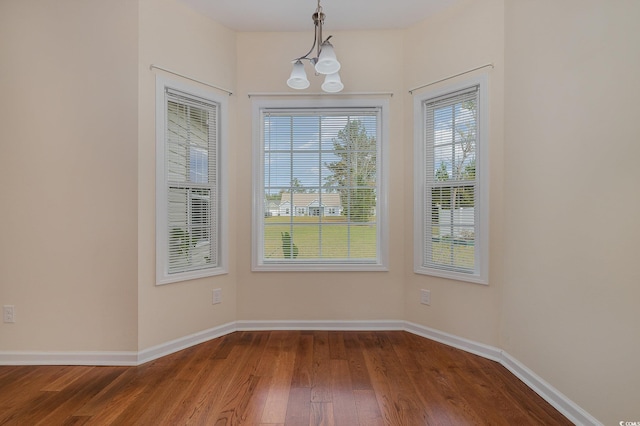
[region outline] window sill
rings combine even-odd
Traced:
[[[227,274],[228,272],[226,268],[218,267],[220,268],[211,268],[169,275],[158,275],[156,279],[156,285],[162,285],[185,281],[219,275]]]
[[[484,277],[477,274],[468,274],[436,269],[434,268],[417,267],[414,269],[414,273],[422,275],[428,275],[437,277],[450,279],[458,281],[468,282],[477,284],[488,285],[488,279]]]
[[[368,264],[364,264],[360,263],[356,264],[347,264],[317,263],[302,262],[294,264],[273,263],[257,264],[252,265],[252,271],[257,272],[342,272],[347,272],[351,271],[358,272],[386,272],[389,270],[386,265],[374,263]]]

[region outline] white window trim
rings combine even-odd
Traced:
[[[228,118],[227,120],[228,98],[215,92],[157,75],[156,80],[156,285],[161,285],[228,273],[228,237],[227,226],[228,222],[227,195],[227,162]],[[165,146],[166,130],[166,87],[219,104],[218,167],[219,176],[218,189],[219,193],[218,212],[218,249],[219,261],[217,266],[191,271],[168,274],[168,244],[166,231],[167,227],[167,207]]]
[[[389,114],[389,99],[349,99],[327,98],[323,99],[253,99],[252,104],[253,162],[253,204],[252,212],[253,216],[252,237],[252,271],[388,271],[388,206],[387,183],[388,179]],[[378,172],[378,196],[376,213],[379,231],[377,237],[377,262],[362,262],[298,261],[294,263],[265,263],[262,257],[264,205],[263,199],[264,183],[264,165],[262,159],[263,147],[261,135],[263,131],[262,114],[263,109],[281,108],[292,109],[353,108],[367,108],[377,107],[381,109],[377,158],[381,159]]]
[[[486,73],[455,84],[425,92],[414,97],[414,252],[414,273],[422,274],[481,284],[488,284],[489,254],[489,141],[488,125],[489,121],[488,100],[488,79]],[[424,211],[424,187],[426,167],[424,163],[425,153],[425,124],[423,118],[425,100],[449,94],[468,88],[474,86],[479,86],[478,99],[478,139],[476,157],[478,185],[477,200],[475,211],[476,234],[475,251],[475,273],[467,273],[450,271],[427,267],[423,265],[425,243],[424,238],[424,215],[430,213]]]

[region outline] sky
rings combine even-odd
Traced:
[[[313,113],[306,115],[295,115],[269,114],[264,116],[264,156],[265,186],[270,193],[277,193],[282,189],[289,186],[294,177],[305,187],[320,188],[325,182],[325,178],[331,175],[331,171],[324,164],[336,161],[340,158],[333,153],[334,149],[333,141],[337,138],[338,132],[344,128],[349,119],[362,121],[369,136],[376,137],[376,128],[377,118],[375,114],[364,116],[350,116],[343,114],[319,117]]]

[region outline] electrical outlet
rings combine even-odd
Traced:
[[[212,304],[218,304],[222,302],[222,289],[218,288],[220,289],[214,289],[213,291]]]
[[[421,304],[430,305],[431,301],[431,299],[430,290],[421,289],[420,294],[420,300]]]
[[[4,305],[3,308],[3,322],[6,323],[15,323],[15,307],[12,305]]]

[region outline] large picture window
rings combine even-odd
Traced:
[[[254,216],[254,270],[384,270],[386,266],[386,219],[384,174],[385,128],[383,122],[386,102],[359,104],[352,106],[343,104],[319,108],[293,101],[277,103],[257,100],[254,104],[255,135]]]
[[[212,275],[226,272],[223,234],[224,210],[222,200],[224,189],[222,185],[222,109],[225,101],[215,94],[169,82],[159,77],[157,84],[156,130],[157,134],[157,216],[156,220],[157,264],[157,283],[161,284]]]
[[[415,98],[416,141],[415,146],[415,223],[416,233],[415,254],[415,272],[487,284],[488,227],[487,155],[485,79],[479,79],[442,91],[426,93]]]

